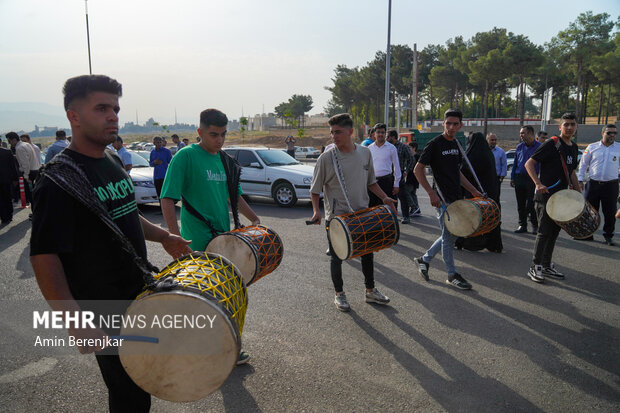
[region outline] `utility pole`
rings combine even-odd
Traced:
[[[418,99],[417,100],[418,92],[418,62],[417,45],[418,44],[414,43],[413,52],[413,69],[412,78],[413,82],[412,105],[412,128],[417,129],[417,121]]]
[[[392,1],[388,0],[388,26],[387,45],[386,62],[385,85],[385,102],[384,119],[384,123],[389,126],[388,124],[389,110],[390,79],[390,66],[391,56],[390,45],[391,23],[391,5]]]
[[[177,123],[177,113],[176,106],[174,112],[175,110],[175,126]]]
[[[85,0],[85,12],[86,20],[87,38],[88,50],[89,70],[89,74],[93,75],[92,74],[91,55],[90,45],[89,30],[88,10],[87,5],[87,1],[89,0]]]

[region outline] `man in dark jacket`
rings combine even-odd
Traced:
[[[0,147],[0,216],[1,224],[7,224],[11,221],[13,216],[12,187],[18,181],[18,170],[12,152],[8,149]]]

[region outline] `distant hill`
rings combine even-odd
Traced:
[[[33,131],[36,125],[40,127],[49,126],[63,128],[69,127],[69,123],[66,118],[64,109],[60,106],[55,106],[40,102],[0,102],[0,133],[4,134],[9,131]]]

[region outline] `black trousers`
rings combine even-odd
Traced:
[[[603,233],[605,238],[610,239],[613,237],[615,229],[615,222],[616,204],[619,193],[618,180],[603,182],[591,180],[585,184],[584,196],[597,211],[599,210],[599,205],[602,206],[602,212],[604,219]]]
[[[409,218],[410,213],[409,196],[406,191],[405,188],[405,181],[404,179],[400,181],[399,186],[398,199],[400,200],[401,204],[401,210],[403,218]]]
[[[554,247],[561,228],[550,218],[546,212],[546,201],[535,201],[535,207],[537,214],[539,227],[535,243],[535,248],[533,260],[533,265],[541,265],[544,267],[549,267],[551,263]]]
[[[154,179],[154,183],[156,191],[158,198],[160,197],[161,190],[163,186],[164,179]]]
[[[0,220],[2,223],[11,221],[13,216],[12,183],[10,182],[4,182],[0,184]]]
[[[288,155],[289,155],[294,158],[295,158],[295,151],[293,148],[292,150],[288,150],[286,151]]]
[[[534,199],[535,185],[528,174],[516,174],[514,180],[519,220],[519,226],[527,226],[528,215],[531,223],[535,228],[538,224],[538,220],[534,205]]]
[[[394,185],[394,174],[390,174],[381,177],[377,177],[377,182],[380,188],[385,192],[387,196],[397,201],[397,199],[392,193]],[[382,205],[383,201],[373,193],[368,190],[370,199],[369,203],[369,207],[373,207],[375,206]]]
[[[151,396],[137,385],[133,381],[126,372],[121,363],[120,358],[116,355],[95,355],[105,383],[108,389],[109,411],[112,413],[134,413],[149,412],[151,404]]]
[[[342,260],[337,257],[334,251],[329,237],[329,233],[327,233],[328,242],[331,253],[330,271],[333,284],[336,293],[339,293],[343,291],[342,267]],[[366,288],[370,289],[374,288],[374,264],[373,253],[369,253],[361,256],[362,272],[364,276]],[[326,224],[326,229],[329,229],[329,221]]]

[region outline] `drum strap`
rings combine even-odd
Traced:
[[[114,222],[106,208],[99,200],[83,169],[70,157],[60,152],[50,163],[46,164],[42,171],[42,175],[48,178],[72,197],[93,213],[110,229],[122,248],[128,255],[132,257],[133,261],[141,272],[145,283],[148,288],[154,288],[157,283],[152,274],[153,272],[158,273],[160,271],[147,260],[139,256],[128,238]]]
[[[554,141],[556,150],[557,150],[560,157],[563,169],[567,182],[569,189],[573,189],[573,186],[569,177],[569,176],[566,164],[564,157],[560,151],[560,138],[557,136],[553,136],[551,139]]]
[[[217,231],[213,226],[209,220],[207,219],[190,204],[185,197],[182,196],[182,200],[183,206],[191,215],[198,219],[202,222],[207,225],[213,237],[225,231]]]
[[[349,210],[351,213],[355,211],[352,209],[347,192],[346,185],[342,171],[338,160],[338,156],[339,152],[337,147],[335,145],[331,151],[332,159],[334,167],[335,172],[339,182]]]
[[[469,168],[480,190],[484,197],[486,197],[486,194],[474,170],[468,158],[459,141],[455,138],[458,147],[460,152]]]

